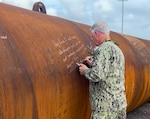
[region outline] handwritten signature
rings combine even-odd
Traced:
[[[7,39],[7,36],[0,36],[0,39],[4,39],[3,40]]]

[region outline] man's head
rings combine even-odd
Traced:
[[[104,40],[109,39],[110,39],[109,35],[110,31],[109,27],[106,22],[102,21],[98,21],[100,22],[97,22],[91,26],[91,30],[90,28],[92,34],[92,38],[96,46],[101,45],[99,44],[103,43]]]
[[[95,23],[91,26],[90,30],[93,31],[99,31],[104,34],[109,34],[110,32],[110,31],[109,27],[107,23],[103,21],[99,21]]]

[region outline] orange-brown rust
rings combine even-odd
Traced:
[[[89,119],[90,111],[88,89],[88,81],[82,76],[80,76],[77,70],[76,62],[78,62],[86,56],[90,50],[94,47],[90,38],[89,26],[59,18],[37,13],[33,11],[19,8],[12,6],[0,3],[0,59],[0,118],[5,119],[77,119]],[[150,53],[149,49],[150,45],[150,41],[145,40],[134,37],[113,32],[111,32],[111,37],[119,43],[119,46],[122,50],[125,56],[126,64],[126,70],[125,74],[126,82],[126,90],[128,105],[128,112],[133,110],[150,99]]]

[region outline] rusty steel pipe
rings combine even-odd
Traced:
[[[50,16],[33,11],[24,9],[21,8],[0,3],[0,79],[0,119],[89,119],[91,109],[90,111],[88,88],[88,80],[83,77],[85,76],[80,76],[77,70],[76,62],[78,62],[86,56],[93,48],[93,44],[90,38],[90,34],[89,30],[90,26],[55,17]],[[126,90],[128,107],[127,108],[128,112],[133,110],[142,104],[150,100],[150,53],[149,49],[150,45],[150,41],[141,39],[131,36],[120,34],[115,32],[111,32],[111,37],[118,42],[120,47],[125,55],[126,65],[125,78],[126,76]]]

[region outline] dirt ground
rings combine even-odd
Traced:
[[[128,113],[127,114],[127,119],[150,119],[150,102],[145,104],[144,104],[133,111]]]

